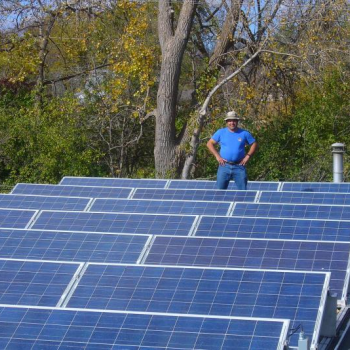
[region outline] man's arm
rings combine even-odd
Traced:
[[[239,164],[245,166],[253,155],[257,150],[258,149],[258,145],[256,141],[250,145],[250,149],[249,150],[245,156]]]
[[[223,159],[218,152],[215,147],[215,145],[218,143],[213,139],[212,138],[206,143],[207,147],[209,150],[215,157],[219,163],[221,165],[225,165],[226,161],[226,159]]]

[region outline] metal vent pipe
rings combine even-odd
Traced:
[[[343,157],[345,150],[345,145],[342,143],[334,143],[333,145],[332,143],[333,163],[333,182],[335,183],[339,183],[343,182]]]

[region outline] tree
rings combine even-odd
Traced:
[[[300,91],[310,86],[316,95],[321,93],[324,82],[323,71],[348,71],[348,4],[345,0],[299,1],[283,0],[256,0],[188,1],[178,2],[167,0],[158,2],[158,23],[153,20],[157,11],[155,2],[75,0],[69,2],[48,0],[5,0],[0,3],[0,20],[4,25],[0,33],[0,100],[7,105],[25,106],[24,111],[34,119],[29,128],[38,139],[47,137],[41,128],[51,109],[49,101],[54,98],[57,107],[60,99],[77,111],[66,115],[73,119],[70,124],[61,113],[67,113],[67,109],[59,107],[54,115],[59,120],[65,120],[69,125],[78,125],[85,134],[84,145],[94,154],[91,172],[114,176],[148,176],[154,174],[153,161],[149,149],[154,147],[156,177],[202,177],[215,165],[202,148],[202,143],[216,129],[222,126],[222,115],[229,109],[235,109],[245,118],[243,127],[247,126],[259,138],[260,130],[281,130],[286,138],[284,130],[302,108]],[[16,137],[3,123],[1,144],[21,148],[21,144],[9,140],[9,136]],[[272,173],[261,173],[256,167],[259,162],[255,157],[250,165],[256,178],[271,177]],[[32,167],[17,161],[15,173],[35,171]],[[19,131],[14,119],[29,121],[14,108],[12,121]],[[271,166],[279,169],[275,175],[284,172],[278,162],[271,161]],[[288,147],[297,147],[295,142],[286,144],[283,153],[290,154]],[[67,139],[65,152],[69,153],[69,134],[62,133]],[[8,159],[2,157],[8,166],[4,178],[11,171]],[[279,149],[284,140],[281,136],[274,149]],[[32,106],[33,92],[36,96],[37,107]],[[262,146],[260,155],[268,163]],[[14,91],[12,100],[4,96]],[[303,151],[293,153],[301,159]],[[41,153],[33,148],[32,155]],[[316,109],[308,109],[309,113],[316,113]],[[337,109],[343,104],[333,103]],[[157,42],[156,24],[160,46]],[[319,134],[306,127],[310,133]],[[284,168],[286,174],[291,172]]]
[[[170,0],[159,1],[158,30],[162,57],[157,98],[156,123],[154,156],[155,160],[156,174],[161,177],[174,177],[179,167],[179,162],[181,159],[180,150],[181,141],[184,134],[184,129],[177,135],[175,124],[177,109],[178,88],[183,57],[193,23],[197,2],[196,0],[185,0],[181,8],[176,28],[175,29],[174,9],[172,8]]]
[[[150,35],[151,19],[155,15],[154,3],[141,3],[126,1],[111,2],[85,1],[45,1],[36,1],[10,1],[0,4],[1,13],[10,17],[18,16],[18,21],[8,28],[8,32],[3,32],[3,40],[7,42],[6,50],[0,52],[0,69],[6,78],[2,86],[6,90],[6,84],[27,84],[37,97],[38,107],[31,110],[31,117],[38,120],[36,133],[40,133],[41,114],[46,115],[48,104],[43,102],[54,96],[61,100],[69,96],[65,101],[80,107],[76,109],[75,119],[79,119],[93,153],[99,155],[98,163],[102,173],[112,176],[127,176],[139,170],[139,164],[153,169],[149,152],[141,149],[143,145],[148,144],[152,150],[154,132],[151,128],[152,120],[146,118],[146,111],[154,107],[154,94],[153,87],[155,80],[153,71],[158,61],[158,51],[155,44],[154,36]],[[58,119],[66,116],[55,114]],[[52,24],[46,29],[47,23]],[[26,13],[23,17],[17,15]]]
[[[105,22],[110,24],[112,18],[119,17],[123,19],[117,22],[118,27],[113,30],[104,29],[104,39],[108,44],[108,68],[96,70],[92,78],[88,83],[85,90],[85,101],[90,118],[90,126],[94,133],[94,139],[100,150],[104,154],[103,163],[108,167],[110,176],[129,176],[134,172],[138,171],[140,166],[153,165],[153,161],[149,155],[152,148],[154,131],[149,128],[154,122],[146,117],[146,111],[155,106],[151,98],[154,93],[155,76],[154,71],[157,61],[157,49],[150,35],[150,18],[155,12],[152,3],[139,4],[134,2],[122,1],[116,5],[113,13],[108,12],[104,13]],[[114,33],[117,28],[119,33]]]

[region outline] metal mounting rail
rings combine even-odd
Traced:
[[[67,305],[77,286],[88,267],[89,263],[85,262],[86,263],[81,263],[79,267],[72,278],[57,304],[56,307],[61,308],[65,308]]]

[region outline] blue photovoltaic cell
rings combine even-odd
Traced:
[[[322,205],[284,204],[254,203],[236,203],[233,211],[231,215],[236,216],[263,217],[297,218],[316,219],[350,220],[350,206],[334,206]]]
[[[110,198],[127,198],[132,190],[131,188],[118,188],[83,186],[71,186],[51,185],[29,184],[17,184],[13,190],[12,189],[12,194],[32,194],[50,196],[73,196],[77,197]]]
[[[259,203],[280,203],[303,204],[317,204],[340,205],[350,205],[350,193],[335,193],[317,192],[313,193],[307,192],[268,192],[263,191],[259,199]]]
[[[10,208],[31,209],[42,210],[40,209],[53,210],[72,210],[83,211],[91,199],[89,198],[63,197],[23,195],[0,194],[0,208]]]
[[[141,200],[133,199],[129,200],[119,199],[96,199],[90,209],[90,211],[101,212],[116,212],[139,213],[168,214],[205,215],[203,214],[214,215],[226,215],[231,204],[232,203],[197,201],[191,201],[149,200]]]
[[[0,260],[0,304],[40,306],[56,306],[67,286],[71,280],[79,265],[74,263],[63,264],[63,263],[17,261],[5,260]]]
[[[80,262],[84,261],[97,262],[120,263],[136,263],[149,237],[150,236],[133,235],[111,234],[84,233],[80,232],[73,233],[69,232],[50,232],[30,230],[8,230],[0,229],[0,257],[22,259],[74,261]]]
[[[31,228],[41,230],[85,231],[90,232],[109,232],[120,233],[143,234],[188,235],[196,217],[194,216],[138,214],[93,213],[87,212],[59,212],[43,211],[38,217]]]
[[[170,184],[168,188],[173,189],[216,189],[216,181],[196,180],[170,180]],[[247,190],[267,190],[276,191],[280,183],[278,182],[269,182],[249,181],[247,185]],[[238,190],[234,182],[235,181],[230,181],[228,189],[231,190]]]
[[[288,326],[288,322],[250,319],[198,317],[148,314],[81,311],[72,310],[12,308],[0,308],[0,348],[5,349],[48,349],[52,350],[65,349],[115,350],[120,349],[134,350],[139,349],[181,349],[185,350],[200,349],[210,350],[214,349],[257,350],[281,350],[286,337],[285,330]]]
[[[319,313],[319,308],[323,308],[324,296],[327,292],[329,273],[295,272],[216,269],[144,266],[140,265],[128,266],[98,265],[93,264],[88,267],[68,303],[67,307],[129,311],[157,312],[245,317],[280,318],[290,319],[292,329],[302,322],[305,333],[312,339],[317,317],[322,317]],[[298,337],[296,333],[291,340],[291,345],[296,345]]]
[[[316,182],[284,182],[281,189],[283,191],[295,191],[318,192],[339,192],[350,193],[350,183],[338,183]]]
[[[251,239],[235,239],[188,237],[165,237],[157,236],[147,255],[145,264],[220,267],[266,269],[312,271],[327,271],[331,272],[330,288],[332,292],[336,292],[339,300],[346,295],[348,283],[345,279],[348,266],[350,247],[350,242],[345,243],[312,241],[255,240]]]
[[[257,192],[255,191],[241,191],[219,190],[208,190],[174,189],[146,189],[138,188],[135,192],[132,198],[135,199],[147,199],[170,200],[191,200],[214,201],[223,201],[230,202],[234,201],[247,202],[254,202]]]
[[[32,210],[8,209],[0,209],[0,227],[7,228],[25,228],[26,226],[32,218],[36,211]]]
[[[208,217],[203,216],[200,221],[195,234],[197,236],[226,237],[255,238],[287,239],[304,240],[337,241],[350,241],[350,221],[326,220],[300,219],[257,218],[245,217]]]
[[[95,186],[118,187],[131,187],[154,188],[164,188],[167,183],[167,180],[145,179],[137,179],[119,178],[115,178],[81,177],[65,177],[61,180],[60,185],[72,185],[77,186],[75,185],[86,186]]]

